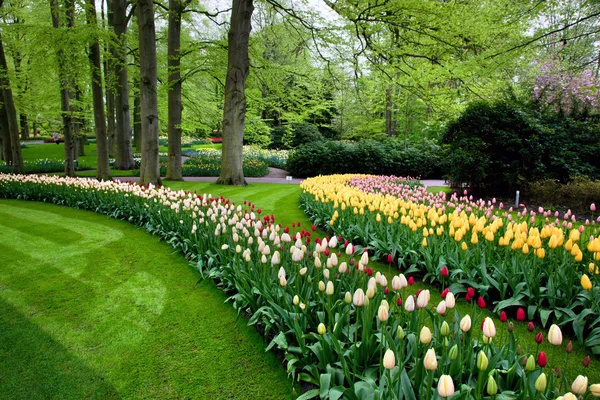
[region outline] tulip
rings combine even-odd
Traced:
[[[287,285],[287,281],[285,277],[282,277],[278,280],[280,281],[280,285],[283,287],[285,287]]]
[[[511,322],[509,322],[507,329],[509,333],[513,332],[514,330],[514,324],[511,320]]]
[[[284,278],[286,277],[286,273],[284,268],[282,267],[281,266],[278,272],[278,277],[280,280],[283,276]]]
[[[354,251],[354,246],[352,244],[348,244],[345,251],[346,255],[350,256],[353,255]]]
[[[556,399],[567,400],[578,400],[577,396],[576,396],[572,393],[571,392],[567,392],[564,396],[561,396]]]
[[[346,292],[345,295],[345,296],[344,300],[346,304],[350,304],[352,301],[352,294],[350,292]]]
[[[321,292],[325,291],[325,283],[323,281],[319,281],[318,286],[319,291],[321,291]]]
[[[328,281],[326,285],[326,294],[330,296],[334,294],[334,285],[332,281]]]
[[[590,356],[587,356],[583,359],[582,364],[584,367],[588,367],[590,364],[590,360],[591,362]]]
[[[384,355],[383,360],[383,365],[386,369],[390,370],[394,368],[396,363],[395,359],[395,355],[393,351],[391,349],[387,349]]]
[[[358,307],[364,306],[363,305],[365,301],[365,295],[364,291],[360,288],[356,290],[353,297],[353,304]]]
[[[483,332],[486,337],[491,338],[495,337],[496,335],[496,329],[492,319],[488,317],[487,316],[484,320],[483,325]]]
[[[459,325],[461,330],[466,333],[467,332],[470,330],[471,326],[471,319],[469,315],[466,315],[466,316],[462,318]]]
[[[568,353],[571,353],[573,350],[573,345],[571,339],[567,344],[565,351]]]
[[[529,332],[533,332],[535,328],[535,326],[533,322],[531,321],[529,321],[527,325],[527,328]]]
[[[441,293],[441,298],[444,299],[445,299],[447,295],[449,292],[449,288],[444,289]]]
[[[426,345],[430,343],[432,339],[432,334],[430,330],[427,326],[423,326],[423,327],[420,332],[420,341],[421,343]]]
[[[581,375],[578,375],[574,382],[573,381],[571,389],[573,393],[584,395],[587,390],[588,382],[588,378]]]
[[[405,302],[404,307],[407,312],[413,312],[415,308],[414,296],[408,296],[408,297]]]
[[[502,323],[505,323],[507,321],[507,317],[506,312],[502,311],[500,314],[499,318]]]
[[[590,209],[592,212],[596,211],[596,207],[595,203],[593,203],[590,205]]]
[[[307,271],[307,267],[302,267],[304,268],[300,269],[299,273],[302,277],[303,276],[305,275]]]
[[[592,289],[592,284],[587,274],[583,274],[583,275],[581,278],[581,285],[583,289],[588,291]]]
[[[486,308],[486,303],[484,299],[480,296],[477,301],[477,303],[478,307],[482,309]]]
[[[538,332],[535,337],[535,339],[536,343],[541,344],[543,341],[543,336],[542,332]]]
[[[453,396],[454,392],[454,385],[451,376],[447,375],[442,375],[439,380],[438,385],[438,393],[440,397],[445,398]]]
[[[442,316],[446,314],[446,307],[447,309],[446,302],[443,300],[442,299],[436,308],[437,315],[438,314]]]
[[[441,273],[442,277],[448,277],[449,273],[449,271],[447,267],[448,266],[443,266],[441,270]]]
[[[524,321],[525,319],[525,313],[523,308],[519,308],[517,311],[516,317],[518,321]]]
[[[437,358],[435,352],[436,351],[432,348],[427,350],[426,354],[423,361],[425,369],[432,371],[436,370],[438,365]]]
[[[402,306],[402,298],[400,297],[398,297],[397,302],[397,304],[399,307]]]
[[[326,328],[324,324],[322,323],[321,322],[318,326],[317,330],[320,335],[324,335],[326,332]]]
[[[535,360],[533,355],[531,355],[526,359],[525,366],[525,371],[531,372],[532,371],[535,369]]]
[[[293,299],[293,303],[294,305],[298,305],[299,303],[299,299],[298,295],[295,295]]]
[[[545,391],[545,390],[547,386],[547,379],[545,373],[542,372],[536,380],[535,383],[535,387],[536,391],[541,392]]]
[[[538,358],[537,362],[539,366],[543,368],[544,367],[547,365],[547,358],[544,352],[540,352],[538,356]]]
[[[400,340],[403,340],[405,336],[405,333],[402,327],[400,326],[398,326],[397,331],[397,335]]]
[[[489,361],[487,356],[482,350],[478,353],[476,365],[479,370],[483,371],[487,370]]]
[[[380,321],[384,322],[388,320],[389,316],[389,312],[388,307],[387,307],[384,305],[380,305],[380,306],[378,309],[378,317]]]
[[[409,277],[407,283],[412,286],[414,283],[414,279],[411,275],[411,277]]]
[[[487,391],[488,395],[493,396],[494,396],[497,394],[498,390],[497,384],[495,380],[492,375],[491,373],[488,378],[487,387]]]
[[[450,360],[455,360],[458,356],[458,347],[456,343],[449,351],[449,356]]]
[[[418,294],[417,299],[417,308],[426,308],[430,300],[430,294],[429,290],[423,290]]]
[[[455,307],[455,297],[453,293],[452,292],[448,292],[445,298],[446,305],[447,309],[451,309]]]
[[[552,344],[556,346],[558,346],[562,344],[563,339],[561,330],[556,324],[552,324],[549,330],[548,335],[548,341]]]
[[[600,396],[600,384],[592,384],[589,388],[590,391],[594,397],[599,398]]]
[[[387,262],[391,264],[393,262],[393,258],[392,254],[388,254],[387,257]]]

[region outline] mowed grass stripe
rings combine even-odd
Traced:
[[[264,352],[265,343],[260,335],[243,320],[236,321],[236,311],[225,302],[226,296],[210,282],[197,283],[200,277],[179,254],[175,254],[167,244],[129,224],[89,212],[41,203],[0,200],[0,387],[3,399],[66,398],[165,398],[224,399],[293,399],[291,385],[281,364],[273,354]],[[96,246],[91,244],[108,232],[121,238]],[[77,231],[70,238],[71,242],[62,244],[46,239]],[[32,219],[40,224],[33,230]],[[16,231],[20,236],[7,240]],[[73,226],[85,226],[85,232]]]

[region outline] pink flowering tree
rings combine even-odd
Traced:
[[[536,78],[532,96],[535,103],[544,107],[566,115],[573,116],[598,115],[600,102],[600,80],[593,71],[589,69],[575,75],[561,70],[558,66],[552,63],[548,63],[540,66],[540,73]]]

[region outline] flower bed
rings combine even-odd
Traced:
[[[24,172],[27,174],[43,173],[58,172],[65,172],[64,160],[49,159],[45,159],[29,160],[24,160]],[[84,170],[93,169],[93,167],[82,162],[78,162],[76,165],[76,170]],[[0,173],[8,173],[12,172],[12,165],[0,164]]]
[[[307,213],[318,223],[328,226],[335,233],[354,240],[371,249],[381,258],[388,255],[409,271],[419,271],[427,281],[437,280],[443,267],[449,268],[450,289],[457,294],[466,292],[468,287],[473,287],[495,305],[494,310],[512,313],[519,307],[527,307],[528,319],[540,318],[545,327],[554,319],[560,325],[572,328],[576,336],[596,353],[600,353],[600,277],[599,272],[600,248],[599,229],[594,225],[573,227],[575,217],[569,213],[559,217],[558,213],[542,210],[536,212],[524,210],[515,215],[493,201],[474,200],[468,196],[446,198],[444,193],[428,194],[421,188],[411,188],[401,183],[394,189],[388,188],[384,194],[369,189],[372,181],[386,179],[369,176],[337,175],[308,179],[302,185],[301,203]]]
[[[369,268],[369,253],[357,251],[352,244],[338,237],[311,240],[311,231],[303,230],[294,234],[278,226],[274,216],[261,216],[261,210],[248,202],[237,206],[225,199],[149,186],[84,179],[0,174],[0,197],[42,201],[91,210],[134,223],[159,236],[186,255],[205,277],[210,277],[230,295],[229,300],[239,312],[250,315],[249,324],[261,325],[270,342],[267,348],[277,347],[285,353],[288,373],[294,378],[312,383],[320,387],[304,393],[299,399],[317,397],[336,399],[394,398],[402,399],[433,398],[478,399],[502,393],[506,399],[551,398],[568,390],[578,394],[600,396],[600,385],[588,385],[587,377],[566,377],[568,370],[558,382],[549,368],[546,354],[535,349],[519,353],[511,325],[507,323],[498,328],[475,307],[471,315],[460,315],[455,308],[455,294],[445,289],[442,302],[431,306],[429,289],[421,291],[415,296],[407,294],[412,280],[401,274],[389,278]],[[558,346],[562,341],[560,329],[553,325],[547,339]]]

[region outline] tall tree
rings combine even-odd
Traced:
[[[181,19],[183,11],[190,2],[190,0],[169,0],[168,35],[168,85],[169,89],[168,96],[168,159],[166,179],[175,180],[182,180],[181,149],[181,142],[182,130],[181,126],[182,118],[182,105],[181,94],[182,86],[180,65],[181,67]]]
[[[254,8],[252,0],[232,0],[231,19],[228,36],[228,64],[225,88],[225,96],[223,126],[222,157],[222,165],[217,184],[247,186],[243,171],[243,140],[246,109],[245,83],[249,73],[250,63],[248,52],[249,39],[251,28],[251,19]]]
[[[129,97],[128,81],[126,40],[125,39],[129,18],[127,15],[127,4],[125,0],[112,0],[113,10],[113,25],[116,38],[116,44],[113,48],[113,58],[116,76],[115,103],[116,116],[115,155],[115,169],[132,169],[135,165],[133,158],[131,141],[132,136]]]
[[[152,0],[138,0],[137,6],[139,50],[140,54],[140,89],[141,111],[142,160],[140,171],[140,183],[161,185],[159,157],[159,131],[157,85],[156,41],[155,34],[154,9]]]
[[[22,174],[24,171],[18,130],[17,115],[14,104],[13,96],[8,75],[8,71],[2,37],[0,35],[0,87],[2,91],[2,99],[3,105],[6,115],[5,123],[2,127],[3,131],[8,131],[10,141],[13,172]],[[2,7],[2,1],[0,1],[0,7]]]
[[[102,69],[99,39],[95,32],[90,48],[89,59],[90,57],[92,83],[91,81],[92,92],[97,151],[97,166],[96,177],[100,180],[110,180],[110,172],[108,148],[108,142],[106,132],[106,121],[104,107],[102,81]],[[86,0],[86,16],[87,22],[92,28],[96,33],[98,28],[97,24],[96,9],[94,0]]]
[[[113,49],[114,45],[114,41],[107,41],[106,52],[109,55],[104,58],[104,79],[106,91],[106,110],[107,126],[108,146],[109,156],[115,157],[116,151],[116,133],[115,110],[115,96],[114,92],[115,82],[115,71],[114,64],[111,59],[112,55],[117,51]],[[106,21],[109,28],[114,30],[113,15],[113,9],[112,0],[106,0]],[[104,6],[104,0],[102,2],[102,23],[104,28],[105,19]]]
[[[8,126],[8,117],[6,112],[6,108],[2,105],[0,105],[0,140],[1,152],[2,160],[8,165],[12,165],[12,153],[10,132]],[[0,101],[2,98],[4,94],[0,94]]]

